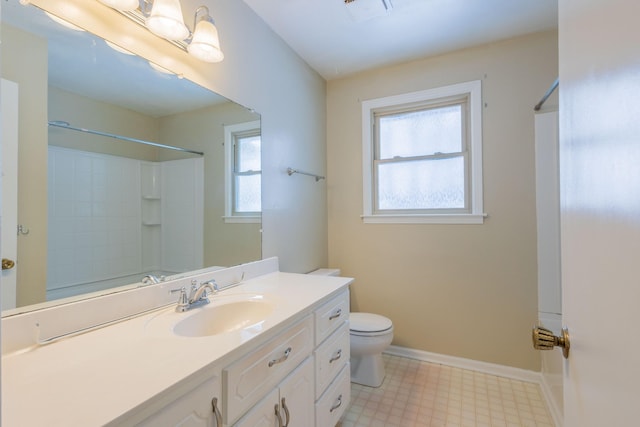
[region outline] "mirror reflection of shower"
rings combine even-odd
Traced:
[[[203,229],[204,166],[203,157],[156,162],[53,146],[49,146],[48,177],[48,244],[47,301],[139,282],[144,275],[168,276],[203,267]]]

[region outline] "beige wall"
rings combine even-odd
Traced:
[[[72,126],[120,135],[150,141],[159,141],[159,119],[117,106],[75,94],[53,87],[49,87],[48,105],[49,119],[53,121],[58,120],[68,122]],[[157,161],[160,149],[150,146],[123,141],[112,138],[77,132],[55,127],[49,127],[49,144],[74,149],[150,161]]]
[[[2,77],[19,84],[18,199],[18,223],[22,224],[30,230],[29,235],[18,235],[17,276],[17,306],[25,305],[43,301],[45,297],[45,289],[43,285],[46,281],[47,250],[46,246],[47,236],[47,103],[47,42],[43,39],[16,29],[3,23],[0,28],[1,32]]]
[[[224,176],[225,169],[224,154],[224,125],[228,125],[257,120],[260,118],[238,104],[227,102],[227,103],[161,118],[159,142],[169,145],[176,145],[205,153],[204,157],[205,189],[204,212],[204,266],[216,265],[221,266],[235,265],[261,258],[261,224],[225,223],[223,219],[225,207]],[[161,159],[172,157],[173,153],[164,149]]]
[[[392,319],[395,326],[394,345],[539,371],[540,358],[531,346],[530,329],[537,319],[536,234],[534,168],[534,124],[533,107],[557,76],[557,33],[551,32],[519,38],[373,71],[329,82],[327,89],[327,122],[329,266],[341,268],[344,275],[356,277],[352,290],[352,310],[381,313]],[[483,145],[484,207],[489,216],[483,225],[391,225],[362,223],[361,101],[369,99],[442,86],[472,80],[482,80],[483,100]]]

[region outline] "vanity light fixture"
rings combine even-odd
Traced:
[[[205,62],[213,63],[222,61],[224,56],[220,48],[218,32],[213,19],[210,15],[209,10],[206,6],[200,6],[195,10],[194,17],[193,32],[186,26],[184,22],[180,0],[97,0],[106,5],[117,10],[135,22],[144,26],[155,35],[167,39],[193,56]]]

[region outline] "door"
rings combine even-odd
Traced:
[[[564,401],[565,427],[624,427],[638,425],[640,418],[640,229],[640,59],[638,51],[640,41],[637,20],[640,15],[640,2],[625,0],[559,0],[560,134],[561,230],[562,261],[563,319],[571,336],[571,350],[564,367]]]
[[[0,141],[1,146],[0,165],[2,186],[0,204],[1,208],[0,243],[0,256],[5,259],[15,263],[17,256],[17,208],[18,146],[18,85],[14,82],[2,79],[0,91],[1,95],[0,117],[1,121],[0,126],[2,134]],[[0,281],[2,310],[16,308],[16,295],[17,271],[16,267],[10,267],[10,263],[5,266],[3,261],[2,277]]]

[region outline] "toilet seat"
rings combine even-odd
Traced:
[[[374,336],[388,333],[392,330],[393,325],[391,320],[383,316],[371,313],[352,312],[349,317],[350,325],[350,332],[352,335],[369,336]]]

